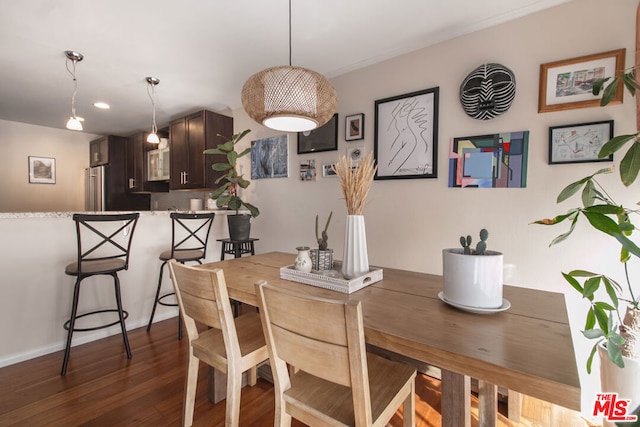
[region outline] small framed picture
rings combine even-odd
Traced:
[[[314,181],[316,178],[316,164],[315,160],[300,160],[300,166],[299,173],[301,181]]]
[[[570,125],[551,127],[549,129],[549,164],[613,161],[613,154],[605,158],[598,158],[598,154],[602,146],[608,141],[613,138],[613,119],[608,121],[594,122]]]
[[[350,115],[345,117],[345,140],[347,141],[364,139],[364,116],[363,112],[358,114]]]
[[[358,164],[360,161],[364,156],[364,147],[360,146],[356,146],[358,147],[351,147],[347,148],[347,150],[346,157],[354,164]]]
[[[593,95],[592,91],[594,82],[603,78],[620,76],[624,71],[625,65],[625,48],[621,49],[569,59],[542,64],[540,68],[539,104],[538,112],[540,113],[599,106],[602,97]],[[624,89],[620,84],[610,104],[622,104]]]
[[[56,184],[56,160],[55,158],[28,156],[28,163],[29,183],[48,184]]]
[[[333,168],[334,164],[332,163],[330,164],[323,164],[322,167],[322,171],[323,177],[327,177],[331,176],[333,177],[337,176],[337,175]]]
[[[325,151],[337,150],[338,142],[338,114],[336,113],[327,123],[320,127],[310,131],[298,132],[298,148],[297,153],[301,154]]]

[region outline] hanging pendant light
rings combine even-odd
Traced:
[[[75,99],[77,91],[76,64],[83,60],[83,55],[77,52],[68,50],[64,52],[67,58],[66,65],[67,70],[71,75],[73,79],[74,85],[74,91],[72,96],[71,105],[71,116],[66,124],[66,128],[71,130],[82,131],[83,129],[82,122],[81,124],[82,119],[76,115],[75,103]],[[72,63],[72,69],[69,68],[69,64],[70,60]]]
[[[159,144],[160,141],[157,132],[155,104],[155,86],[159,84],[159,79],[152,77],[146,77],[146,81],[148,82],[147,91],[152,103],[152,123],[151,132],[147,138],[147,142],[155,144]]]
[[[325,77],[314,71],[305,68],[291,66],[291,0],[289,0],[289,66],[278,66],[269,68],[252,75],[243,86],[241,97],[243,107],[249,116],[255,121],[275,130],[293,132],[299,132],[311,130],[324,125],[334,115],[337,105],[337,95],[334,87]]]

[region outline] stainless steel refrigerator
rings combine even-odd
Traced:
[[[107,182],[107,166],[98,166],[85,169],[85,211],[92,212],[98,212],[107,210],[106,202]]]

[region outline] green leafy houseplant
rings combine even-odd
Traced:
[[[251,147],[247,148],[239,153],[236,150],[236,146],[251,129],[247,129],[234,135],[228,140],[214,148],[205,150],[203,154],[213,154],[224,155],[226,158],[226,162],[213,163],[212,170],[225,173],[214,182],[220,186],[211,193],[211,197],[216,200],[217,207],[222,207],[227,206],[229,209],[236,210],[236,215],[243,206],[249,211],[252,217],[257,217],[260,213],[258,208],[251,204],[241,199],[238,193],[239,188],[245,189],[250,185],[250,181],[246,180],[242,175],[238,174],[237,165],[237,160],[251,152]]]
[[[463,253],[466,255],[485,255],[487,246],[486,242],[488,238],[489,232],[485,229],[481,229],[479,234],[480,240],[476,245],[475,251],[471,247],[472,239],[470,235],[460,237],[460,242],[463,248]]]
[[[640,359],[640,297],[637,286],[635,290],[629,275],[628,263],[640,257],[640,248],[632,239],[636,228],[632,222],[632,217],[640,211],[617,204],[597,180],[598,176],[613,172],[615,168],[605,168],[566,186],[557,196],[557,203],[561,203],[580,192],[582,205],[571,209],[565,214],[552,218],[535,221],[536,224],[553,225],[566,221],[570,223],[569,231],[554,238],[550,246],[561,242],[568,238],[574,231],[579,218],[584,217],[594,229],[613,238],[621,245],[619,258],[624,270],[626,283],[624,287],[607,275],[584,270],[574,270],[568,273],[562,273],[565,280],[590,303],[590,307],[587,313],[583,334],[586,338],[597,340],[587,360],[587,370],[590,374],[593,359],[599,344],[605,342],[609,359],[619,367],[624,367],[623,356],[633,359]],[[605,158],[618,151],[631,142],[620,163],[620,180],[627,188],[636,180],[640,167],[640,133],[617,136],[605,143],[598,154],[598,158]],[[600,80],[594,84],[593,92],[596,96],[604,88],[601,106],[607,105],[613,97],[619,84],[623,84],[633,95],[639,86],[632,71],[615,78],[604,87],[609,78]],[[621,312],[622,307],[626,307],[626,312],[623,319]],[[595,295],[602,286],[606,292]],[[625,296],[625,287],[630,297]]]

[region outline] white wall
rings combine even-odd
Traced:
[[[260,239],[256,248],[261,252],[279,250],[293,252],[298,245],[315,246],[314,219],[317,213],[325,219],[331,210],[334,214],[329,230],[329,245],[341,259],[346,210],[337,179],[320,177],[314,182],[301,182],[296,175],[300,159],[316,159],[317,165],[333,162],[350,147],[361,145],[369,152],[374,144],[374,100],[440,86],[438,157],[438,178],[374,181],[365,212],[370,263],[377,265],[438,274],[442,273],[441,249],[458,245],[459,235],[476,235],[481,227],[490,231],[489,248],[505,252],[505,282],[512,285],[566,293],[583,393],[583,408],[589,412],[599,383],[597,375],[586,375],[585,363],[591,344],[579,332],[583,325],[585,307],[561,277],[560,272],[580,268],[602,271],[622,280],[622,270],[617,261],[617,246],[581,225],[576,236],[563,244],[548,249],[549,242],[567,228],[530,225],[532,221],[563,213],[579,201],[556,206],[555,198],[563,186],[608,165],[602,163],[547,165],[549,126],[615,119],[615,134],[635,132],[635,101],[626,93],[624,105],[571,110],[541,114],[537,113],[540,64],[621,48],[627,48],[626,64],[633,64],[637,0],[618,0],[611,2],[580,0],[415,52],[333,79],[339,98],[339,151],[297,155],[295,134],[291,134],[289,142],[289,178],[254,180],[247,191],[262,213],[254,220],[252,234]],[[451,137],[530,130],[527,187],[520,189],[494,189],[448,188],[448,150]],[[492,120],[480,121],[469,118],[462,109],[458,100],[459,85],[466,75],[477,66],[489,62],[499,62],[515,72],[517,84],[516,100],[508,112]],[[252,128],[245,142],[278,134],[255,123],[240,109],[234,111],[235,131]],[[365,141],[344,141],[344,117],[355,113],[365,113]],[[616,174],[601,180],[611,184],[612,196],[622,195],[618,202],[631,205],[639,200],[623,191]],[[248,160],[243,159],[245,173],[250,174]]]
[[[76,211],[84,209],[84,169],[89,166],[89,141],[96,139],[97,135],[0,120],[0,149],[2,153],[0,157],[0,212],[21,212]],[[28,161],[29,156],[56,158],[56,184],[29,184]]]

